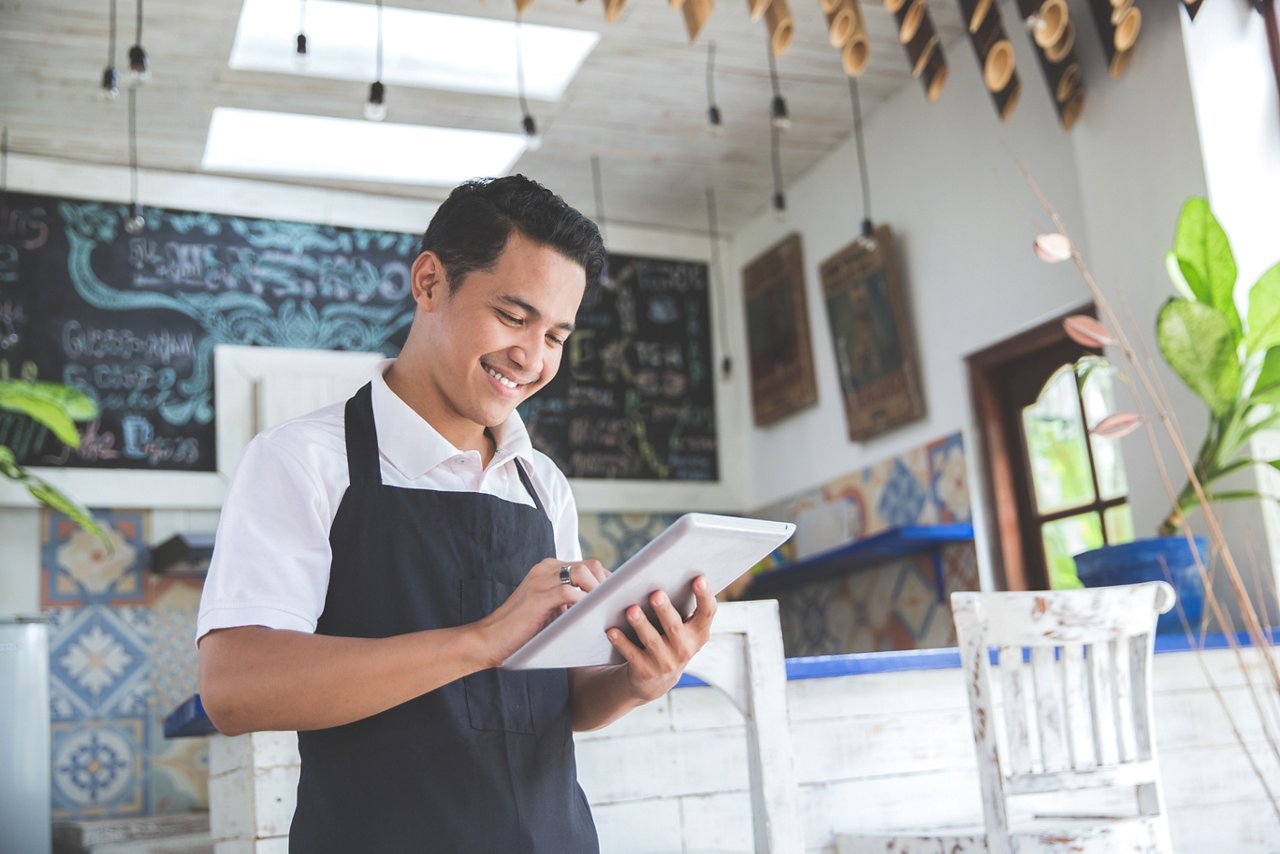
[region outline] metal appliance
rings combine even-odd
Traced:
[[[51,850],[51,804],[49,662],[49,626],[41,619],[0,618],[0,854],[37,854]]]

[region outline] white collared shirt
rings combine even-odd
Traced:
[[[219,521],[215,548],[201,599],[196,638],[214,629],[251,625],[313,632],[324,607],[331,565],[330,528],[349,483],[344,424],[345,400],[268,429],[249,442],[232,478]],[[381,479],[388,486],[483,493],[530,506],[534,503],[520,479],[514,460],[520,458],[552,523],[558,559],[581,560],[576,507],[567,480],[550,459],[534,449],[517,412],[491,431],[498,449],[486,469],[477,451],[459,451],[390,389],[382,377],[394,360],[381,362],[372,380],[372,405],[378,436]]]

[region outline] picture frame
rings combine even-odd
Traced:
[[[808,321],[802,242],[799,233],[792,233],[764,251],[743,267],[743,290],[747,323],[748,351],[754,422],[758,427],[773,424],[794,413],[817,403],[817,388]]]
[[[901,282],[892,232],[888,225],[878,226],[871,241],[856,239],[820,264],[820,278],[834,348],[850,441],[862,441],[924,417],[926,410],[914,333]]]

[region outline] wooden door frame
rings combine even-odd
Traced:
[[[998,585],[1004,590],[1028,590],[1036,584],[1036,579],[1029,578],[1024,553],[1026,534],[1024,527],[1025,513],[1021,513],[1014,469],[1017,462],[1008,452],[1010,436],[1001,411],[997,373],[1011,362],[1041,350],[1070,341],[1063,326],[1063,319],[1080,314],[1096,317],[1096,308],[1090,303],[1064,313],[966,357],[972,406],[981,442],[982,457],[985,462],[984,499],[992,515],[987,527],[991,537],[994,576]]]

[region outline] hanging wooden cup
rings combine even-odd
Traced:
[[[864,31],[855,35],[841,48],[841,59],[843,69],[848,76],[854,77],[858,76],[864,71],[869,60],[870,53],[868,40]]]
[[[714,8],[714,0],[683,0],[681,8],[690,43],[694,42],[705,24]]]
[[[770,46],[775,57],[783,55],[789,47],[794,37],[794,21],[786,0],[771,0],[765,12],[765,23],[770,36]]]
[[[1068,20],[1067,24],[1058,40],[1044,49],[1043,53],[1045,58],[1050,62],[1061,62],[1074,49],[1075,28],[1074,21]]]
[[[1119,78],[1127,68],[1134,52],[1132,48],[1130,50],[1119,52],[1112,58],[1109,68],[1111,76],[1115,79]]]
[[[901,7],[905,4],[906,0],[882,0],[885,10],[892,14],[896,14]]]
[[[753,22],[759,21],[765,14],[766,10],[770,4],[770,0],[747,0],[750,20]]]
[[[977,31],[971,34],[971,40],[983,71],[983,83],[989,91],[995,93],[1005,89],[1014,73],[1015,58],[1012,46],[1005,33],[997,11],[993,8],[983,19]]]
[[[603,0],[606,22],[611,24],[617,21],[623,10],[625,4],[625,0]]]
[[[968,32],[972,33],[976,31],[992,5],[991,0],[960,0],[962,18],[967,28]]]
[[[829,9],[824,8],[828,26],[829,41],[832,47],[841,48],[847,44],[854,32],[856,23],[856,17],[855,6],[851,3],[840,2]]]
[[[906,46],[906,53],[914,77],[919,77],[923,72],[933,51],[937,48],[939,39],[930,17],[926,12],[913,38]]]
[[[1060,38],[1070,19],[1069,10],[1064,0],[1044,0],[1034,14],[1031,21],[1033,40],[1038,47],[1045,48],[1053,44]]]
[[[1075,61],[1070,61],[1054,66],[1049,66],[1051,72],[1047,79],[1056,104],[1064,104],[1079,90],[1081,77],[1081,69],[1079,63]]]
[[[1139,9],[1134,4],[1113,9],[1111,20],[1114,28],[1113,44],[1117,52],[1125,52],[1131,50],[1136,42],[1141,26],[1142,17]]]
[[[517,14],[522,15],[531,4],[533,0],[514,0]]]
[[[926,94],[926,99],[931,103],[936,102],[940,96],[948,75],[948,69],[941,46],[937,46],[931,53],[920,78]]]
[[[909,0],[900,6],[894,13],[898,28],[898,39],[904,45],[910,42],[917,32],[925,13],[925,7],[924,0]]]

